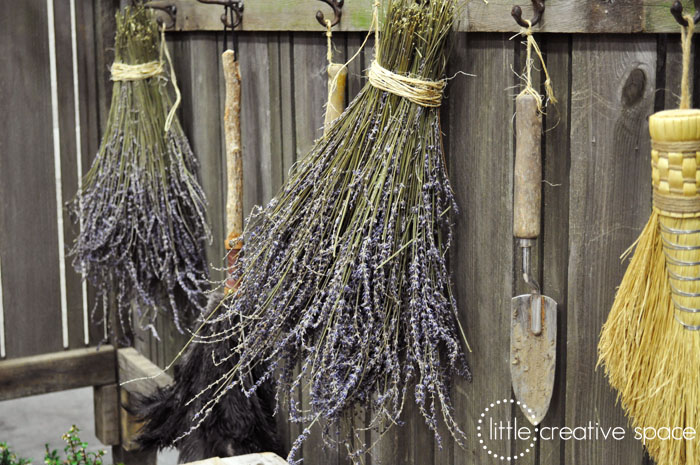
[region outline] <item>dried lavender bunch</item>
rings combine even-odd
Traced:
[[[205,218],[205,196],[196,178],[196,160],[176,117],[168,131],[164,132],[166,116],[172,105],[167,92],[167,79],[160,75],[149,78],[129,81],[115,81],[108,121],[98,154],[70,208],[82,226],[71,251],[74,268],[94,285],[104,305],[104,318],[113,304],[124,333],[128,334],[133,327],[132,306],[140,327],[149,329],[157,336],[153,324],[158,312],[169,313],[179,331],[183,332],[183,315],[198,314],[206,305],[205,292],[209,286],[204,244],[210,235]],[[161,60],[158,25],[149,9],[135,6],[117,14],[115,61],[134,65]]]
[[[397,423],[410,389],[418,408],[438,439],[439,416],[460,444],[465,436],[454,420],[449,392],[450,376],[457,374],[470,378],[463,351],[464,334],[459,323],[445,258],[452,234],[449,214],[457,210],[445,168],[438,108],[426,108],[368,85],[296,168],[278,195],[264,208],[253,213],[248,220],[237,275],[240,280],[238,291],[229,295],[212,325],[229,318],[237,323],[228,330],[202,337],[202,342],[230,343],[229,370],[199,395],[210,399],[198,415],[203,418],[227,389],[241,388],[249,395],[270,378],[275,381],[279,397],[289,406],[291,420],[309,425],[291,447],[290,463],[313,425],[320,424],[328,445],[346,447],[354,461],[371,446],[361,442],[361,428],[343,437],[331,432],[357,406],[372,407],[371,427],[381,431]],[[432,81],[443,78],[447,60],[447,42],[454,18],[456,0],[391,0],[388,7],[379,44],[380,64],[392,72]],[[310,407],[304,410],[292,396],[299,385],[309,391]]]

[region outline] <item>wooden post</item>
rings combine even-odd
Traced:
[[[139,381],[123,385],[113,384],[94,387],[95,428],[98,439],[105,445],[112,446],[113,462],[125,465],[155,465],[157,456],[156,451],[140,451],[135,440],[142,424],[128,410],[133,394],[147,395],[159,388],[164,387],[172,382],[172,378],[168,375],[161,372],[160,368],[132,348],[126,348],[117,350],[117,358],[119,377],[119,383],[139,378]]]
[[[90,386],[107,384],[115,382],[114,350],[111,346],[103,346],[99,351],[94,348],[78,349],[0,361],[0,401]]]
[[[120,445],[118,394],[118,384],[110,384],[102,386],[95,386],[93,389],[95,432],[96,436],[102,444],[111,446]]]

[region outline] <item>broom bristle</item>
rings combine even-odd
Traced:
[[[618,392],[618,398],[635,429],[640,427],[640,434],[645,435],[645,428],[649,428],[647,435],[657,437],[642,441],[658,465],[697,464],[693,441],[683,439],[681,430],[688,428],[697,431],[698,386],[700,386],[700,347],[696,333],[684,329],[674,316],[675,311],[667,275],[667,270],[659,224],[676,229],[700,229],[700,220],[679,219],[662,216],[654,212],[638,240],[635,253],[624,276],[608,319],[603,327],[599,347],[599,365],[603,365],[610,383]],[[700,261],[700,251],[682,251],[684,260]],[[664,437],[669,433],[663,428],[675,429],[676,438],[659,439],[659,433]],[[682,316],[685,324],[696,324],[697,316]],[[687,236],[684,241],[698,240]]]

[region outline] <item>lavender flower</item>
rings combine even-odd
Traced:
[[[81,219],[82,228],[71,250],[74,268],[94,285],[104,309],[100,318],[93,309],[93,320],[99,323],[114,305],[123,334],[129,334],[136,318],[138,326],[155,332],[154,322],[159,311],[171,315],[178,330],[183,333],[183,316],[187,319],[199,314],[206,304],[205,292],[209,287],[204,243],[210,236],[205,217],[206,203],[203,191],[196,179],[196,161],[177,118],[168,132],[164,132],[165,118],[171,104],[162,78],[155,77],[144,80],[115,82],[109,117],[99,152],[76,198],[70,205],[73,216]],[[158,59],[158,26],[149,10],[135,6],[117,15],[116,60],[129,64],[138,64]]]

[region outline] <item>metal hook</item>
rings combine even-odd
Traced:
[[[522,17],[522,10],[520,6],[514,6],[511,11],[511,14],[515,20],[521,27],[526,28],[537,25],[540,22],[545,9],[544,0],[532,0],[533,7],[535,14],[529,25]]]
[[[677,22],[682,26],[687,27],[688,25],[687,21],[683,16],[683,7],[682,3],[678,0],[676,0],[672,5],[670,9],[671,13]],[[700,11],[698,11],[697,0],[695,3],[696,8],[696,12],[693,18],[695,24],[697,24],[700,19]]]
[[[214,4],[224,6],[226,10],[221,16],[221,20],[225,28],[234,29],[241,25],[244,8],[243,0],[196,0],[200,3],[207,4]],[[233,15],[233,21],[229,18],[228,14],[229,8]]]
[[[176,23],[177,8],[176,5],[161,5],[149,3],[145,3],[143,6],[151,9],[161,11],[168,15],[169,19],[169,23],[165,24],[166,29],[171,29],[175,27]],[[164,23],[162,18],[158,17],[156,20],[160,26]]]
[[[342,14],[342,9],[344,5],[344,0],[320,0],[329,5],[332,9],[334,14],[334,18],[331,22],[331,27],[335,26],[340,22]],[[316,14],[316,18],[322,26],[326,27],[326,22],[325,17],[323,12],[319,10]]]

